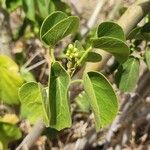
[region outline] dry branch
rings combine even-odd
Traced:
[[[102,8],[106,2],[108,0],[97,0],[97,3],[93,12],[87,23],[86,27],[81,30],[81,35],[82,37],[87,34],[87,33],[95,24],[100,13],[102,9]]]
[[[12,57],[10,45],[12,39],[11,34],[9,22],[9,16],[5,10],[1,8],[0,9],[0,54],[8,55],[6,56]]]
[[[24,139],[21,143],[16,149],[17,150],[27,150],[32,147],[34,143],[35,143],[42,133],[45,128],[45,125],[43,121],[42,120],[38,120],[37,122],[31,131]]]

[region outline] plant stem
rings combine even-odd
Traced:
[[[50,48],[50,54],[52,61],[53,62],[57,61],[55,59],[54,52],[54,48],[52,48],[54,47]]]
[[[80,59],[78,63],[78,65],[80,65],[86,56],[92,49],[91,45],[85,52]]]
[[[37,140],[40,136],[44,130],[46,128],[44,123],[43,120],[39,119],[35,124],[33,128],[29,134],[27,135],[16,149],[17,150],[25,150],[31,148],[31,147]]]

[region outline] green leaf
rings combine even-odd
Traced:
[[[6,6],[9,11],[13,11],[18,8],[18,7],[22,5],[22,0],[5,0]]]
[[[135,38],[136,39],[140,39],[141,38],[140,33],[141,35],[141,27],[137,27],[133,29],[128,35],[127,39],[131,39],[130,40]]]
[[[12,60],[8,57],[4,55],[0,55],[0,102],[3,102],[11,105],[14,104],[19,104],[19,100],[18,93],[19,87],[23,84],[23,80],[19,73],[18,74],[18,70],[19,72],[17,64]]]
[[[71,126],[71,115],[69,105],[68,94],[68,90],[70,81],[70,77],[69,76],[62,66],[58,63],[60,62],[54,62],[51,67],[49,83],[49,95],[50,113],[50,127],[54,128],[58,130],[60,130]]]
[[[20,72],[23,79],[27,82],[36,81],[32,73],[27,70],[26,68],[22,67],[21,66]]]
[[[16,140],[20,138],[21,138],[21,133],[19,129],[16,125],[6,124],[8,123],[4,124],[6,123],[2,123],[1,128],[5,133],[5,136],[7,136],[7,138],[11,139]]]
[[[104,127],[112,122],[116,115],[118,111],[118,104],[116,95],[111,85],[107,79],[101,74],[97,72],[87,72],[89,73],[85,73],[83,77],[84,88],[86,93],[88,97],[89,102],[91,106],[91,108],[94,114],[96,128],[97,132],[101,127]]]
[[[99,38],[104,36],[107,37],[105,36],[110,37],[120,39],[120,40],[125,41],[125,37],[122,27],[121,29],[121,25],[120,27],[117,23],[111,22],[104,22],[102,23],[98,26],[97,35]]]
[[[85,61],[90,62],[96,62],[101,61],[102,57],[101,55],[95,52],[88,52],[87,57],[86,56]]]
[[[87,94],[86,95],[85,91],[84,91],[78,95],[75,99],[75,101],[77,105],[77,111],[84,112],[89,112],[90,110],[90,106]]]
[[[150,22],[148,22],[142,27],[137,27],[130,32],[128,36],[128,39],[132,39],[143,40],[150,41]]]
[[[127,60],[128,57],[130,52],[129,48],[126,43],[118,39],[110,37],[103,37],[99,38],[96,38],[92,40],[93,46],[93,47],[102,49],[108,52],[109,52],[115,56],[118,61],[118,62],[122,63],[126,60]]]
[[[58,11],[49,15],[44,21],[41,27],[40,36],[43,41],[44,42],[48,45],[50,46],[54,46],[57,42],[70,34],[76,32],[79,26],[79,18],[75,16],[71,16],[67,17],[67,15],[65,13]]]
[[[7,150],[8,148],[8,146],[9,142],[20,139],[22,135],[20,130],[15,124],[7,123],[7,122],[5,123],[3,119],[2,123],[0,119],[0,141],[1,143],[0,148],[3,147],[3,150]]]
[[[46,100],[44,96],[44,92],[40,84],[39,84],[35,82],[30,82],[25,84],[20,88],[19,93],[19,95],[21,103],[21,116],[28,119],[33,125],[37,120],[41,119],[45,122],[46,126],[49,126],[49,120],[47,115],[47,111],[45,105],[46,107]]]
[[[59,131],[53,128],[47,127],[49,128],[45,128],[44,132],[43,130],[43,135],[46,135],[47,138],[54,139],[52,138],[57,138],[57,136],[59,133]]]
[[[18,72],[18,66],[17,65],[12,59],[5,55],[0,55],[0,66],[1,68],[5,68],[13,72]]]
[[[145,60],[148,68],[150,71],[150,47],[147,47],[145,53]]]
[[[71,14],[71,9],[69,5],[64,2],[60,0],[52,0],[56,8],[56,10],[59,10],[64,12],[68,14]]]
[[[39,1],[35,0],[36,2],[35,1],[36,8],[37,12],[36,10],[38,16],[40,16],[43,21],[50,13],[52,13],[55,9],[55,8],[54,4],[52,0],[37,0]]]
[[[117,73],[116,74],[116,81],[118,86],[121,91],[128,92],[132,92],[134,89],[137,83],[139,76],[139,66],[140,64],[139,59],[138,59],[134,57],[130,57],[125,63],[120,66]]]
[[[57,11],[55,12],[54,12],[47,17],[43,22],[42,26],[41,27],[41,32],[40,30],[41,37],[49,31],[49,29],[51,29],[54,25],[58,23],[67,17],[67,15],[66,14],[62,12]]]
[[[23,2],[23,8],[25,12],[27,18],[32,21],[35,22],[36,21],[35,16],[35,4],[34,0],[22,0]]]
[[[142,27],[141,32],[142,35],[144,40],[149,41],[150,41],[150,22],[147,23]]]
[[[77,39],[74,44],[74,48],[75,47],[80,51],[85,51],[81,43],[81,41],[80,43]]]

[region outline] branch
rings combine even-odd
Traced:
[[[114,3],[114,7],[113,8],[109,13],[107,19],[109,20],[113,20],[116,16],[118,13],[118,11],[121,5],[122,1],[123,0],[115,0]]]
[[[87,34],[88,31],[93,27],[96,22],[99,15],[102,9],[102,8],[106,2],[108,0],[98,0],[96,6],[96,7],[93,12],[90,18],[87,23],[87,26],[81,30],[81,35],[82,37]]]
[[[37,140],[40,136],[44,130],[45,129],[45,125],[43,121],[42,120],[38,120],[34,126],[31,132],[25,137],[21,143],[16,149],[17,150],[27,150],[32,147],[32,146]]]
[[[9,23],[9,15],[7,13],[4,9],[0,8],[0,54],[8,55],[6,56],[12,57],[10,45],[12,39],[11,34]]]

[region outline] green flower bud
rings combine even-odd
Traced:
[[[67,52],[66,55],[67,56],[69,57],[70,54]]]
[[[74,53],[78,51],[77,47],[76,49],[75,47],[73,50]]]
[[[74,52],[74,57],[78,57],[79,56],[77,52],[75,54]]]
[[[78,62],[79,59],[77,58],[75,58],[75,62]]]
[[[71,51],[74,47],[73,44],[69,44],[68,47]]]
[[[71,53],[69,57],[72,59],[74,57],[73,53],[72,55]]]

